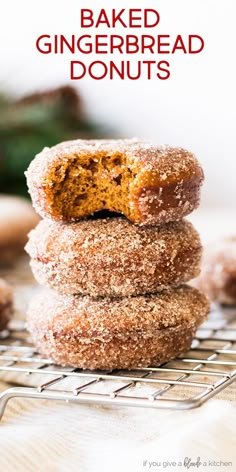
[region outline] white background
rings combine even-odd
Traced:
[[[189,56],[179,54],[171,58],[171,78],[166,81],[152,80],[128,81],[114,80],[95,81],[88,79],[72,83],[80,89],[90,115],[97,120],[107,123],[124,136],[138,136],[151,139],[159,143],[167,143],[188,148],[195,153],[205,168],[206,182],[203,194],[203,207],[236,207],[235,125],[236,121],[235,22],[235,0],[158,0],[154,1],[128,0],[117,1],[105,0],[43,0],[39,2],[27,0],[9,0],[1,6],[0,27],[0,87],[18,94],[67,83],[69,75],[69,60],[84,60],[80,57],[42,55],[36,52],[35,41],[40,34],[83,34],[79,29],[79,8],[156,8],[160,13],[161,21],[156,34],[198,34],[204,36],[205,48],[201,54]],[[99,29],[98,34],[105,32]]]

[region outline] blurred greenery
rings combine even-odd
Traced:
[[[87,119],[83,107],[79,94],[70,85],[41,93],[29,95],[17,101],[0,92],[0,192],[27,195],[27,188],[25,180],[24,173],[33,157],[46,146],[51,146],[68,139],[109,137],[110,131]]]

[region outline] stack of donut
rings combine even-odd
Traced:
[[[195,157],[189,152],[179,148],[159,147],[135,140],[79,140],[62,143],[52,148],[46,148],[33,160],[26,174],[29,189],[35,209],[44,218],[30,234],[26,249],[31,258],[31,267],[37,281],[46,287],[32,301],[28,310],[28,327],[39,352],[44,356],[52,358],[56,363],[87,369],[117,369],[156,366],[166,362],[189,349],[197,328],[207,316],[209,309],[208,300],[200,291],[184,284],[199,274],[202,247],[198,234],[191,224],[182,218],[198,207],[200,190],[203,179],[203,172]]]

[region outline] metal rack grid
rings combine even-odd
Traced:
[[[151,368],[117,371],[83,371],[79,369],[65,368],[57,366],[51,361],[40,357],[33,347],[22,322],[14,323],[9,332],[2,333],[0,341],[0,379],[7,383],[9,388],[0,394],[0,418],[2,417],[7,403],[12,397],[19,397],[71,401],[80,403],[107,404],[157,408],[188,409],[200,406],[209,399],[228,386],[236,379],[236,309],[223,309],[213,306],[209,320],[202,325],[198,331],[190,351],[172,361],[157,368]]]

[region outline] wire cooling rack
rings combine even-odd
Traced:
[[[23,322],[14,322],[9,332],[2,333],[0,341],[0,379],[7,383],[9,388],[0,394],[0,418],[2,417],[8,401],[14,397],[19,397],[71,401],[79,403],[107,404],[157,408],[188,409],[200,406],[209,399],[228,386],[236,379],[236,309],[222,309],[218,307],[213,307],[208,321],[203,324],[198,331],[190,351],[172,361],[157,368],[151,368],[117,371],[84,371],[79,369],[65,368],[57,366],[51,361],[40,357],[32,345]]]

